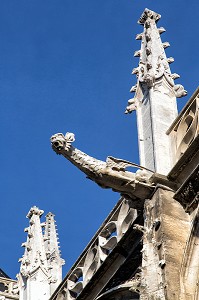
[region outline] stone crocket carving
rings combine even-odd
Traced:
[[[107,157],[106,162],[96,159],[73,147],[71,143],[75,141],[74,133],[66,133],[65,137],[62,133],[57,133],[51,137],[51,142],[53,150],[58,154],[62,155],[66,158],[83,172],[87,175],[87,177],[95,182],[103,188],[111,188],[115,191],[127,196],[133,199],[144,199],[150,195],[154,188],[149,179],[153,173],[151,171],[145,168],[130,162],[124,160],[118,159],[111,157]],[[133,167],[138,169],[135,173],[127,171],[126,170],[127,167]]]

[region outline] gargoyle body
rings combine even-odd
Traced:
[[[71,144],[75,139],[73,133],[67,133],[65,136],[61,133],[57,133],[51,137],[51,142],[53,150],[58,154],[62,155],[66,158],[83,172],[87,175],[87,177],[95,182],[103,188],[111,188],[115,191],[128,196],[133,199],[143,199],[147,197],[153,191],[153,187],[149,180],[152,174],[152,172],[135,164],[129,162],[124,160],[114,158],[109,156],[105,162],[94,158],[75,148]],[[138,169],[136,173],[126,171],[126,167],[133,167]]]

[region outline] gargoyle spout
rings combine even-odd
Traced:
[[[57,133],[51,137],[51,144],[53,149],[57,154],[61,154],[82,171],[86,174],[88,178],[96,182],[100,186],[104,188],[112,188],[113,190],[125,195],[127,195],[133,199],[143,199],[147,197],[152,191],[154,187],[150,182],[149,179],[153,173],[151,171],[130,162],[124,160],[118,159],[111,157],[107,157],[106,162],[96,159],[75,148],[71,145],[75,140],[74,134],[70,133],[66,133],[65,137],[62,133]],[[127,167],[133,167],[139,170],[134,173],[126,170]]]

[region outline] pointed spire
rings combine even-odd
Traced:
[[[162,44],[160,37],[160,32],[157,28],[156,23],[161,17],[160,15],[150,10],[145,9],[138,22],[140,24],[144,26],[144,31],[142,35],[142,43],[140,53],[141,51],[138,78],[139,82],[146,84],[148,88],[152,87],[156,79],[162,77],[164,73],[167,74],[168,79],[171,72],[168,64],[165,53],[164,48],[169,46],[169,43]],[[173,82],[170,83],[173,85]]]
[[[65,262],[61,257],[59,242],[58,240],[59,240],[57,232],[56,227],[54,216],[55,215],[50,212],[46,215],[45,230],[44,234],[45,248],[48,266],[50,274],[51,295],[53,293],[59,283],[61,282],[62,278],[62,266],[63,266]]]
[[[39,208],[35,206],[30,209],[26,217],[29,219],[29,227],[25,228],[24,231],[27,232],[27,241],[21,244],[25,249],[24,254],[20,260],[20,272],[17,276],[18,280],[20,300],[29,300],[38,299],[47,300],[61,281],[60,277],[61,275],[61,266],[63,265],[63,261],[60,258],[60,254],[58,248],[57,236],[54,223],[54,217],[50,212],[48,215],[47,222],[41,224],[41,217],[45,211],[39,209]],[[54,255],[60,259],[57,259],[58,265],[57,267],[52,266],[53,256],[55,252],[56,254]],[[56,278],[52,279],[54,271]],[[47,228],[43,234],[43,228]],[[53,280],[53,288],[50,286]],[[57,273],[59,274],[59,279],[57,274]],[[59,271],[58,273],[57,268]]]
[[[38,267],[42,267],[42,268],[46,274],[48,271],[47,261],[46,256],[44,245],[42,230],[41,226],[40,219],[44,212],[37,207],[35,206],[30,209],[26,217],[30,219],[29,223],[29,227],[24,229],[25,232],[27,232],[27,240],[24,244],[23,242],[21,246],[25,248],[24,254],[21,260],[20,259],[21,263],[20,272],[21,272],[23,276],[27,276],[35,271]]]
[[[27,241],[21,245],[25,248],[24,254],[19,261],[21,263],[20,268],[20,273],[16,276],[18,277],[19,295],[19,300],[24,300],[41,299],[45,300],[49,299],[50,295],[50,289],[48,281],[49,275],[47,260],[45,250],[42,229],[40,219],[43,214],[43,210],[41,210],[35,206],[30,209],[26,217],[29,219],[29,227],[25,228],[24,232],[27,232]]]
[[[46,253],[48,254],[54,251],[55,251],[60,254],[60,252],[58,244],[58,235],[56,230],[56,226],[54,218],[54,213],[53,215],[50,211],[46,216],[45,228],[44,237],[45,241],[45,245]]]
[[[157,23],[161,17],[159,14],[146,8],[138,21],[144,28],[143,32],[136,36],[136,40],[141,40],[141,49],[135,52],[135,56],[140,57],[138,67],[134,68],[132,74],[135,74],[137,78],[137,84],[130,89],[130,92],[135,92],[135,97],[129,100],[125,113],[130,113],[135,109],[137,112],[138,128],[139,138],[140,164],[150,169],[164,174],[168,171],[172,164],[169,151],[169,142],[166,136],[166,131],[177,115],[177,110],[176,97],[181,97],[187,95],[182,85],[175,85],[174,80],[180,77],[179,75],[171,72],[169,64],[175,60],[171,57],[168,59],[164,50],[171,45],[167,42],[162,42],[160,36],[165,30],[163,27],[157,28]],[[165,157],[165,162],[163,162],[162,157]]]
[[[136,38],[138,40],[142,40],[141,49],[135,52],[134,56],[140,57],[139,67],[134,68],[132,74],[136,74],[139,83],[140,83],[148,89],[155,86],[156,82],[164,77],[167,83],[171,88],[173,92],[176,97],[180,97],[185,96],[187,93],[181,85],[181,93],[176,93],[175,88],[174,80],[180,77],[175,74],[171,74],[169,64],[175,60],[172,58],[167,58],[164,50],[171,45],[167,42],[161,42],[160,34],[166,31],[163,27],[157,28],[156,24],[161,17],[162,16],[148,9],[145,9],[138,22],[140,24],[144,26],[144,30],[143,33],[137,35]],[[129,113],[131,110],[127,109],[126,113]]]

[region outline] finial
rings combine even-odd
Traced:
[[[27,215],[27,218],[31,219],[29,218],[31,218],[33,214],[41,216],[43,215],[44,211],[39,209],[38,207],[34,206],[30,209],[30,210]]]
[[[153,11],[146,8],[145,9],[140,18],[138,21],[139,24],[144,25],[145,25],[145,24],[148,19],[153,19],[156,23],[161,17],[161,15],[157,13],[156,13]]]

